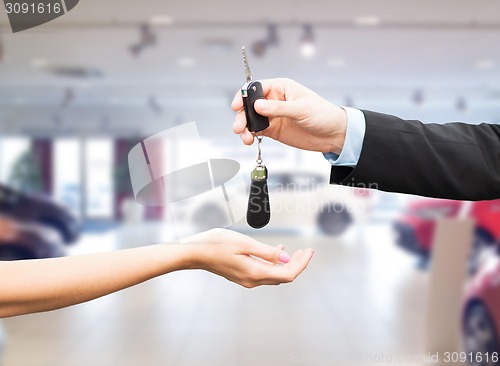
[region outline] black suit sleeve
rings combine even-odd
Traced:
[[[487,200],[500,198],[500,125],[483,124],[473,125],[462,123],[434,124],[424,124],[418,121],[405,120],[392,116],[363,110],[366,122],[366,132],[359,161],[355,168],[341,167],[332,167],[330,183],[379,189],[384,191],[406,193],[432,197],[465,200]]]

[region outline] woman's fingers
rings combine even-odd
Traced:
[[[281,274],[283,278],[292,281],[305,270],[305,269],[314,255],[314,250],[309,248],[309,249],[300,250],[295,252],[289,262],[285,265],[279,268],[282,272]]]
[[[288,263],[290,260],[290,255],[281,249],[264,244],[254,241],[245,248],[243,254],[249,255],[263,259],[268,262],[275,263],[275,264],[282,263]]]
[[[221,249],[214,253],[213,245],[207,245],[208,255],[201,256],[202,268],[222,276],[245,287],[251,288],[262,285],[274,285],[291,282],[306,268],[314,253],[312,249],[298,250],[291,256],[284,251],[284,245],[271,246],[262,243],[248,236],[228,230],[217,229],[208,232],[209,242],[221,245]],[[204,242],[203,237],[197,242]]]
[[[273,266],[262,263],[262,271],[260,280],[254,286],[265,285],[277,285],[283,283],[289,283],[295,280],[306,268],[314,254],[312,249],[297,250],[290,259],[288,263],[280,266]]]

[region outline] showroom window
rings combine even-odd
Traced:
[[[0,139],[0,181],[3,183],[8,183],[16,164],[18,163],[23,154],[27,152],[31,146],[31,142],[29,138],[8,137]]]
[[[82,175],[81,172],[81,142],[77,139],[58,139],[54,141],[54,198],[59,202],[72,210],[75,214],[80,215],[82,211],[81,206]]]
[[[96,219],[113,219],[114,211],[113,180],[113,142],[109,139],[88,139],[84,140],[68,138],[54,140],[54,198],[71,209],[77,214],[85,218]]]
[[[109,139],[89,139],[85,141],[85,178],[86,182],[85,189],[85,201],[86,217],[91,218],[112,218],[114,214],[113,181],[113,142]]]

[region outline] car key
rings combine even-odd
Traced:
[[[251,183],[247,214],[247,221],[250,226],[257,229],[265,227],[270,222],[270,206],[267,181],[268,175],[268,169],[263,165],[262,154],[262,150],[263,130],[270,126],[268,118],[257,114],[254,109],[254,104],[257,99],[263,99],[264,95],[261,83],[257,81],[253,81],[247,59],[244,46],[242,50],[245,68],[246,79],[246,83],[241,89],[248,130],[255,133],[258,141],[258,151],[257,164],[251,173]]]
[[[245,67],[246,81],[241,90],[247,123],[248,131],[257,133],[264,130],[269,127],[269,122],[268,118],[257,113],[254,108],[255,101],[259,99],[264,99],[264,96],[262,84],[258,81],[253,81],[246,54],[245,47],[242,47],[243,58]]]

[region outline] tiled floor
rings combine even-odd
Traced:
[[[196,271],[174,273],[128,290],[85,304],[54,312],[8,319],[4,321],[8,336],[5,366],[158,365],[166,366],[227,365],[333,365],[336,357],[352,352],[393,353],[397,352],[416,353],[420,348],[427,276],[415,269],[414,259],[398,250],[392,243],[389,229],[382,225],[372,225],[361,231],[353,231],[340,240],[313,235],[308,237],[286,236],[266,236],[257,238],[271,244],[285,243],[289,251],[306,246],[313,246],[317,252],[308,270],[293,284],[247,290],[212,275]],[[112,235],[92,240],[115,240]]]

